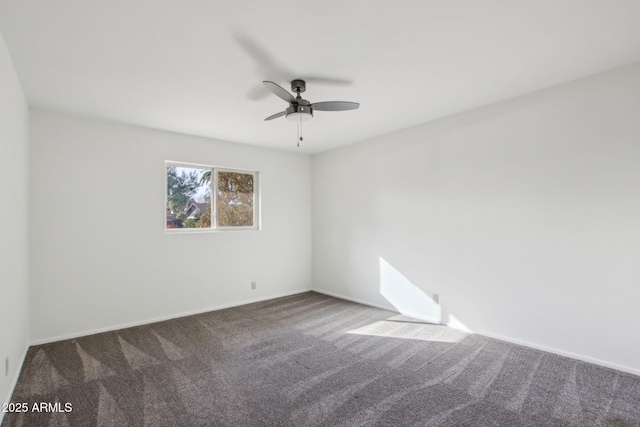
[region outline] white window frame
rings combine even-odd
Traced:
[[[259,180],[260,173],[257,171],[192,163],[176,161],[165,161],[164,170],[164,199],[165,221],[164,229],[166,233],[203,233],[227,231],[240,231],[255,230],[259,231],[261,228],[261,221],[260,208],[261,198]],[[167,169],[172,166],[177,167],[199,169],[208,169],[212,171],[211,188],[211,227],[207,228],[167,228],[167,210],[168,184]],[[218,220],[217,204],[218,174],[219,172],[227,172],[253,175],[253,226],[218,226]]]

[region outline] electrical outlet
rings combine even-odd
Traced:
[[[435,304],[439,304],[439,295],[435,293],[434,292],[432,299],[434,303]]]
[[[255,290],[257,285],[256,282],[257,281],[252,281],[251,284],[251,289],[254,290]]]
[[[9,368],[9,356],[7,356],[5,360],[5,376],[8,376]]]

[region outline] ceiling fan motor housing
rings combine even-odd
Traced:
[[[305,92],[306,88],[306,82],[303,80],[297,79],[291,81],[291,88],[292,92],[297,93],[301,93]]]

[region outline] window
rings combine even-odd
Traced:
[[[222,230],[259,229],[258,218],[258,172],[247,171],[171,162],[166,162],[166,230],[202,230]]]

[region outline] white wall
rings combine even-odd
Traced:
[[[0,33],[0,195],[2,202],[0,206],[0,223],[2,227],[0,242],[0,403],[8,402],[28,345],[28,218],[29,214],[28,205],[28,106],[3,38]],[[9,356],[9,371],[5,376],[5,361]],[[0,413],[0,423],[4,414]]]
[[[310,156],[265,149],[34,110],[31,116],[31,229],[31,340],[41,342],[232,305],[310,289],[311,269]],[[262,230],[190,234],[166,234],[164,227],[165,159],[260,171]],[[251,280],[257,280],[257,290],[250,290]]]
[[[408,311],[485,334],[640,373],[640,285],[640,68],[638,64],[366,141],[312,157],[313,288],[386,307],[408,306]],[[434,310],[429,295],[439,293],[441,313]]]

